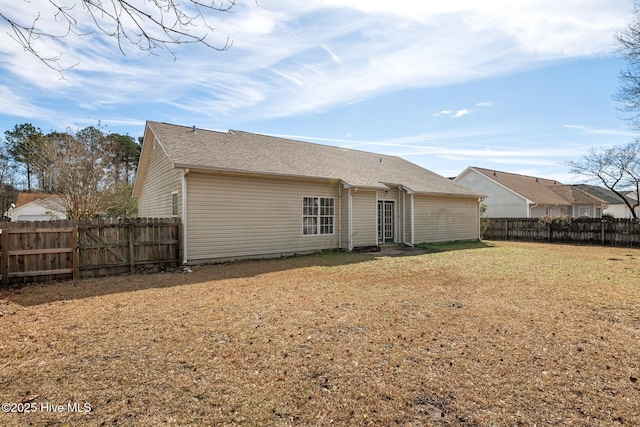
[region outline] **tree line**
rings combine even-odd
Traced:
[[[56,202],[66,210],[68,217],[76,219],[101,215],[113,217],[130,216],[137,214],[137,203],[131,196],[133,183],[140,153],[140,145],[132,136],[115,133],[106,133],[97,127],[91,126],[79,130],[55,131],[46,134],[28,122],[4,132],[4,138],[0,149],[0,207],[6,213],[19,188],[29,192],[36,191],[54,195]]]

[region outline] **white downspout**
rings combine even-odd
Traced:
[[[183,234],[183,264],[187,264],[188,260],[188,254],[187,237],[188,233],[187,214],[187,183],[186,176],[189,172],[189,168],[182,170],[182,218],[183,228],[182,226]]]
[[[353,238],[353,194],[359,189],[355,188],[349,188],[348,193],[348,229],[349,243],[348,245],[349,251],[352,251],[354,247]]]
[[[414,205],[414,194],[412,193],[411,192],[410,196],[411,216],[410,214],[411,220],[411,238],[410,245],[413,246],[415,245],[415,226]]]
[[[339,223],[338,232],[339,245],[338,245],[341,250],[342,248],[342,211],[341,186],[339,182],[338,187],[338,192],[339,198],[338,196],[339,201],[338,208],[338,218]]]
[[[400,194],[402,194],[402,238],[403,244],[407,245],[406,238],[406,191],[404,191]],[[402,189],[402,187],[399,188]]]
[[[481,205],[484,199],[482,197],[478,199],[478,216],[477,214],[478,220],[478,241],[480,241],[482,237],[482,230],[481,232],[482,226],[482,220],[480,212],[481,212]]]
[[[538,206],[538,203],[533,203],[531,204],[527,204],[527,218],[531,218],[531,210]]]
[[[410,219],[411,235],[410,242],[405,244],[409,246],[415,246],[415,226],[414,203],[414,191],[406,187],[401,186],[402,190],[404,190],[410,197]],[[403,224],[404,226],[404,221]]]

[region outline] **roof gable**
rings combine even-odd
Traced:
[[[550,187],[561,184],[556,181],[547,179],[486,169],[474,167],[472,168],[479,173],[509,189],[515,193],[533,202],[541,205],[564,206],[569,206],[571,203],[552,190]]]
[[[385,189],[387,184],[402,185],[417,193],[433,193],[474,197],[478,194],[454,182],[399,157],[286,139],[240,131],[219,132],[148,121],[144,144],[149,144],[153,137],[158,139],[174,167],[185,168],[315,178],[339,180],[350,186]]]
[[[45,199],[51,197],[51,194],[32,192],[21,192],[17,194],[17,199],[15,204],[17,208],[18,207],[25,205],[32,202],[36,200],[40,200]]]

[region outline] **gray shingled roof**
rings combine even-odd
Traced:
[[[571,185],[556,185],[550,187],[554,192],[573,204],[592,204],[599,205],[606,204],[605,200],[600,199],[585,192],[575,186]]]
[[[592,185],[584,184],[578,184],[574,185],[579,189],[600,199],[601,199],[610,204],[624,204],[624,201],[617,195],[612,191],[606,188],[601,187]],[[635,204],[635,200],[627,198],[633,206],[634,202]]]
[[[147,122],[147,126],[151,130],[167,153],[174,167],[209,170],[228,171],[340,180],[353,187],[385,188],[387,184],[402,185],[418,193],[443,194],[461,196],[480,196],[465,187],[399,157],[304,142],[239,131],[219,132],[192,128],[156,122]]]

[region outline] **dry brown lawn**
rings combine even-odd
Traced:
[[[0,293],[0,400],[30,413],[0,413],[0,426],[145,425],[355,425],[452,426],[577,425],[581,426],[640,425],[640,252],[636,249],[505,242],[486,242],[418,256],[384,257],[379,254],[327,253],[304,257],[195,267],[194,272],[128,276],[29,286]]]

